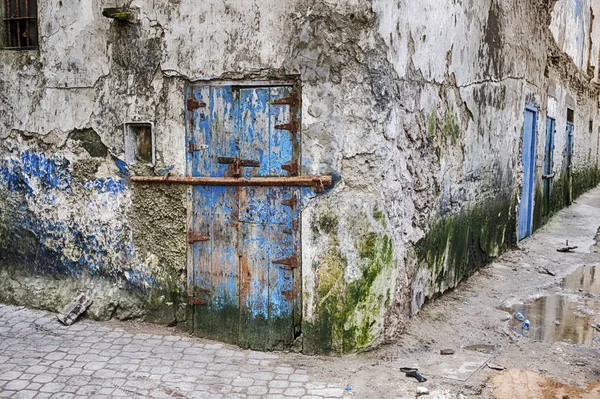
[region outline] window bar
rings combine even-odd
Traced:
[[[11,31],[11,22],[9,19],[11,15],[10,13],[11,5],[11,0],[5,0],[6,8],[6,22],[5,22],[7,30],[7,43],[10,48],[13,44],[12,45]]]
[[[28,10],[28,6],[29,0],[26,0],[24,1],[25,5],[25,16],[29,18],[27,19],[25,21],[25,28],[26,34],[25,32],[26,42],[26,46],[29,47],[30,47],[29,27],[29,19],[30,16]]]
[[[21,47],[20,27],[19,21],[16,21],[17,31],[17,47]],[[17,0],[15,1],[16,9],[16,15],[17,17],[21,15],[20,14],[19,0]]]

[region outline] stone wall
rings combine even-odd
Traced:
[[[335,174],[335,188],[307,200],[302,209],[303,341],[305,353],[357,351],[397,336],[406,321],[429,298],[455,286],[478,267],[514,244],[522,177],[521,144],[525,103],[539,108],[536,181],[541,186],[546,113],[550,106],[563,118],[565,105],[575,98],[577,122],[575,169],[586,173],[597,164],[597,134],[586,133],[589,119],[596,121],[597,93],[586,76],[557,45],[551,33],[551,4],[541,0],[525,3],[514,0],[419,1],[299,0],[219,2],[215,1],[171,0],[167,2],[130,1],[136,20],[130,24],[101,17],[102,8],[114,2],[95,0],[69,2],[40,0],[40,51],[0,51],[0,299],[57,310],[80,290],[91,290],[97,298],[89,313],[97,319],[140,317],[172,324],[185,320],[188,197],[185,188],[133,184],[130,175],[185,175],[184,89],[188,82],[215,79],[266,79],[284,75],[298,77],[302,84],[302,174]],[[124,123],[152,122],[156,141],[156,165],[131,165],[124,163]],[[589,177],[581,177],[577,186],[580,191],[591,185]],[[555,160],[561,158],[558,133]]]

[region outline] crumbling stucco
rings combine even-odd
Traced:
[[[129,2],[136,18],[133,22],[113,21],[100,16],[106,1],[86,0],[76,3],[51,1],[40,2],[40,50],[24,52],[0,50],[0,270],[11,278],[0,279],[0,299],[57,310],[81,289],[111,300],[95,300],[89,312],[96,317],[143,317],[169,323],[185,320],[188,196],[184,187],[136,185],[129,180],[130,175],[186,175],[186,159],[184,103],[185,85],[191,81],[217,79],[275,79],[282,76],[297,76],[302,84],[302,174],[333,174],[336,186],[323,194],[306,196],[302,209],[303,343],[306,353],[358,351],[396,337],[409,316],[418,311],[429,298],[455,286],[485,262],[514,244],[522,179],[521,152],[525,103],[537,107],[536,192],[541,192],[546,115],[557,119],[557,131],[564,132],[566,107],[576,108],[576,130],[573,187],[576,195],[598,182],[597,89],[590,85],[586,69],[570,56],[590,53],[589,44],[572,52],[570,38],[556,39],[560,6],[540,0],[524,3],[515,0],[453,1],[268,1],[224,2],[183,0],[159,3],[142,0]],[[123,126],[127,122],[152,122],[156,139],[156,165],[125,164]],[[555,170],[562,170],[564,133],[556,133]],[[24,291],[44,285],[45,301],[24,295]],[[558,172],[553,193],[562,191],[562,177]],[[565,205],[557,196],[553,210]],[[538,215],[535,227],[545,220]],[[536,196],[536,211],[542,201]]]

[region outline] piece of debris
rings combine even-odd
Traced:
[[[416,395],[419,396],[425,395],[429,395],[429,390],[425,387],[417,387],[416,391]]]
[[[555,273],[551,271],[547,268],[539,268],[538,271],[538,273],[542,274],[546,274],[552,276],[556,276],[556,273]]]
[[[573,250],[579,248],[576,246],[569,246],[568,240],[566,240],[566,242],[565,247],[563,247],[556,250],[559,252],[570,252]]]
[[[426,382],[427,380],[424,376],[419,373],[417,368],[400,368],[400,371],[404,373],[407,377],[411,377],[417,379],[419,383],[420,382]]]
[[[73,324],[81,314],[83,314],[92,303],[92,299],[85,294],[81,294],[76,297],[68,304],[64,307],[61,313],[56,316],[58,320],[65,325],[69,326]]]
[[[600,331],[600,323],[598,323],[596,324],[591,326],[598,331]]]
[[[351,391],[352,389],[351,385],[349,384],[348,384],[345,389],[347,391]]]
[[[494,370],[498,370],[501,371],[506,370],[506,367],[501,366],[493,364],[494,363],[486,363],[487,367]]]
[[[522,313],[518,312],[513,316],[519,321],[522,322],[525,320],[525,316]]]
[[[441,350],[440,351],[440,355],[454,355],[455,353],[456,352],[452,349],[443,349]]]
[[[559,252],[566,252],[564,253],[571,252],[573,250],[579,248],[576,246],[569,246],[565,247],[559,248],[556,250]]]

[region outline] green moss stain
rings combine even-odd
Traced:
[[[537,184],[535,188],[534,200],[533,221],[533,232],[539,228],[544,224],[544,205],[542,188],[542,184]]]
[[[572,191],[573,201],[588,190],[596,186],[600,181],[600,171],[597,167],[593,166],[592,167],[582,168],[575,168],[572,173]]]
[[[358,252],[357,266],[360,272],[358,278],[350,279],[345,275],[348,268],[348,259],[341,251],[336,233],[337,229],[336,223],[336,231],[331,230],[330,247],[317,264],[314,317],[312,322],[303,322],[304,353],[347,353],[365,348],[374,340],[373,327],[381,317],[380,312],[383,304],[391,301],[389,289],[386,297],[377,287],[378,279],[383,278],[391,272],[394,262],[393,246],[391,237],[385,233],[369,232],[361,234],[354,242]],[[365,214],[359,218],[366,220]],[[329,222],[324,225],[330,226]]]
[[[380,210],[377,204],[374,205],[372,214],[374,219],[381,224],[381,225],[384,229],[388,227],[386,222],[384,213]]]
[[[513,210],[514,199],[491,200],[451,216],[440,218],[432,224],[426,237],[419,241],[415,246],[417,257],[420,267],[426,267],[431,269],[437,290],[442,291],[447,288],[453,287],[479,267],[498,255],[515,242],[515,216]]]
[[[446,138],[450,137],[452,144],[455,145],[458,138],[460,134],[460,128],[456,121],[453,110],[448,110],[444,119],[444,123],[442,129],[443,137]]]
[[[552,180],[551,192],[549,202],[549,210],[543,209],[542,216],[537,215],[537,209],[534,212],[534,230],[540,227],[556,212],[569,205],[569,203],[577,198],[588,190],[596,186],[600,183],[600,170],[596,166],[580,167],[573,170],[570,183],[565,172],[556,175]],[[538,204],[543,202],[545,205],[546,201],[543,195],[536,190],[535,199],[537,208]],[[543,200],[538,203],[538,196]]]
[[[319,222],[318,226],[320,230],[326,234],[330,234],[334,233],[337,229],[338,225],[338,219],[337,215],[333,214],[324,214],[319,218]]]
[[[428,117],[428,136],[433,138],[434,137],[436,133],[437,121],[437,111],[436,109],[432,109]]]

